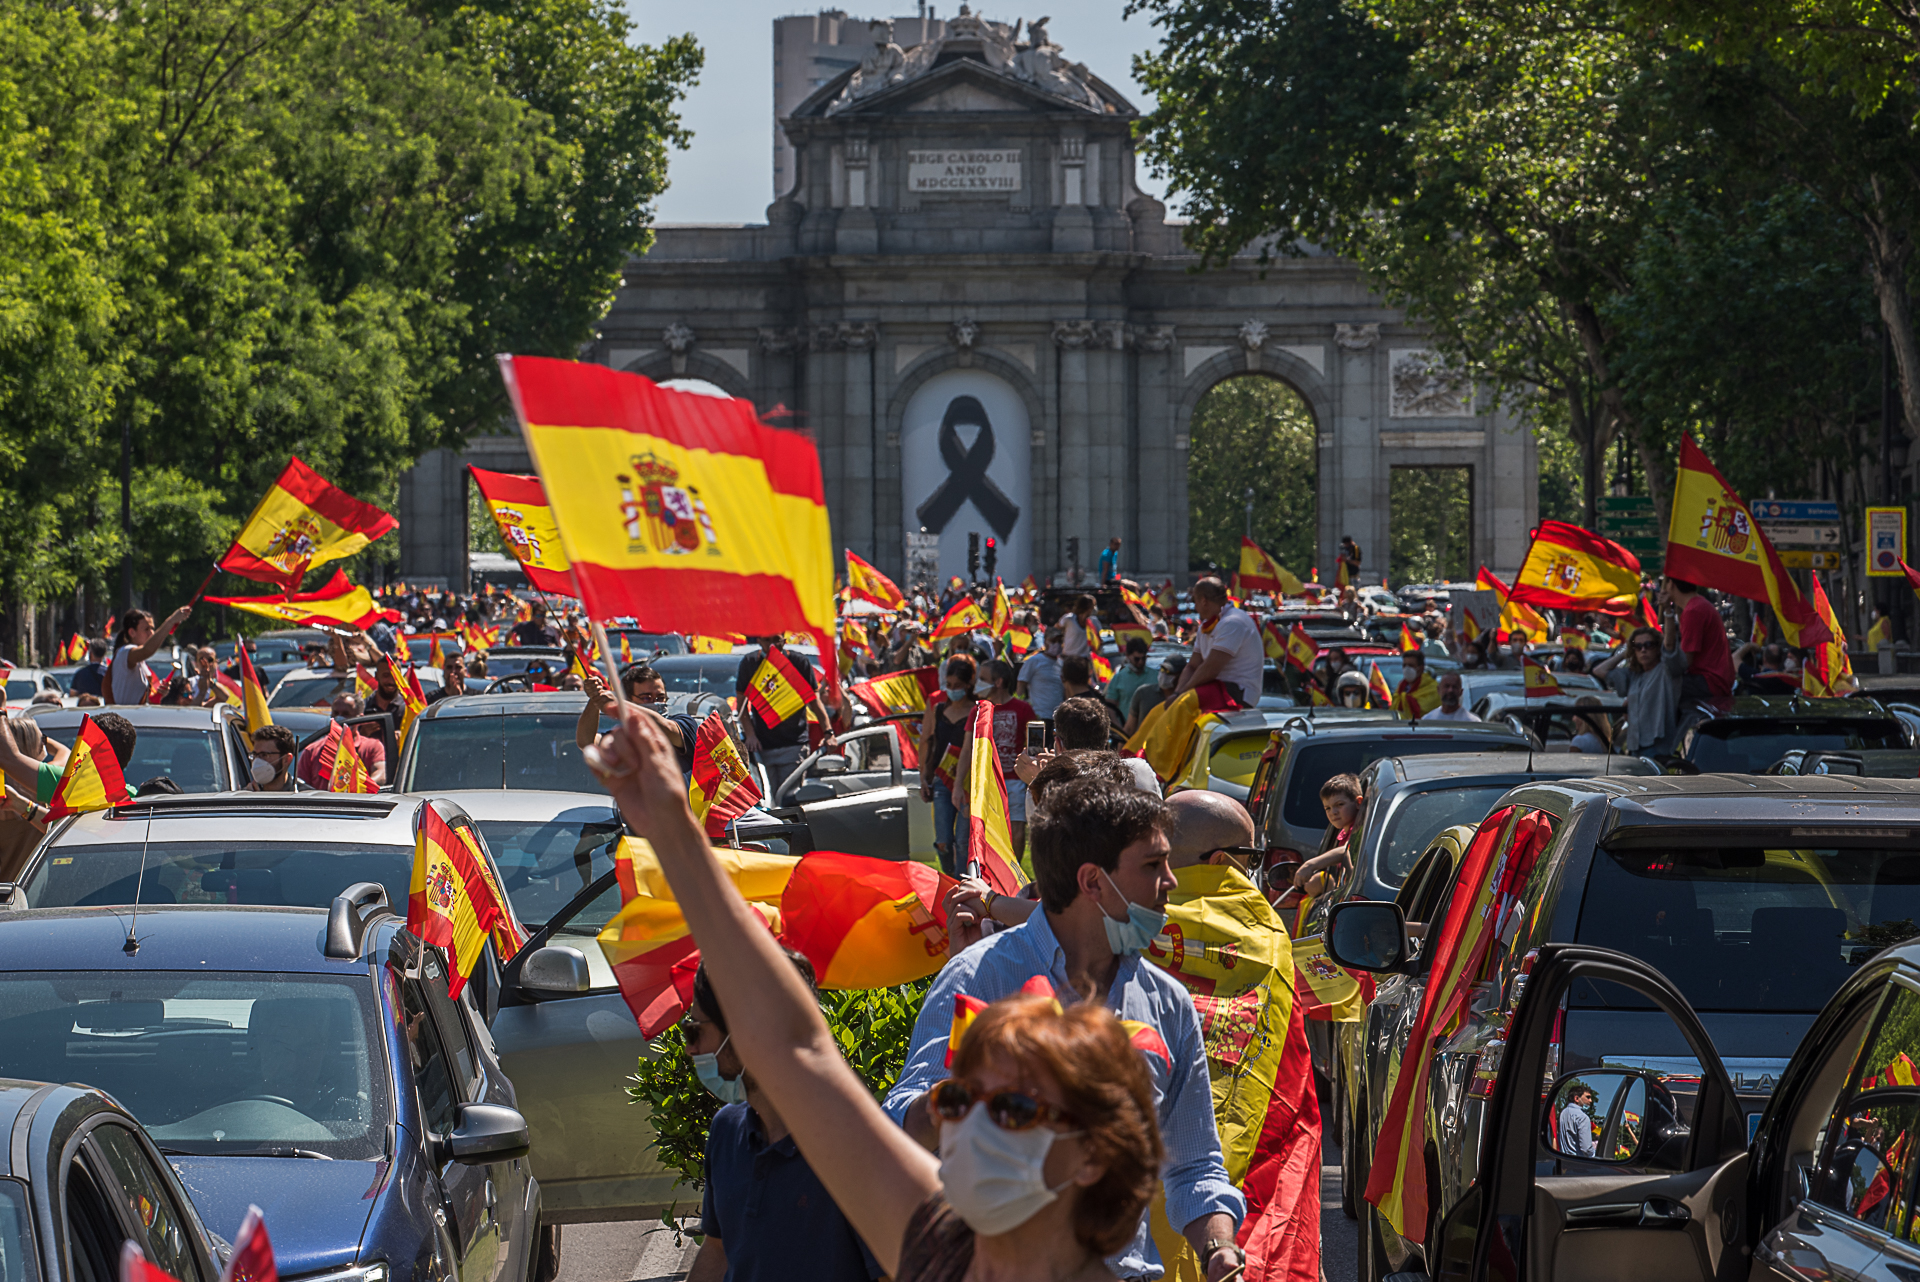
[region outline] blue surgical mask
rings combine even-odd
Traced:
[[[724,1104],[738,1103],[745,1099],[745,1088],[741,1078],[727,1078],[721,1075],[717,1067],[718,1049],[714,1053],[690,1055],[690,1060],[699,1079],[705,1088]],[[730,1033],[719,1049],[723,1051],[730,1038]]]
[[[1149,947],[1164,928],[1166,917],[1164,913],[1131,902],[1103,870],[1102,875],[1128,905],[1128,918],[1124,921],[1116,921],[1102,909],[1102,918],[1111,952],[1119,956],[1140,955]]]

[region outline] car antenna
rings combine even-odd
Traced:
[[[123,953],[129,956],[137,954],[139,947],[139,942],[136,934],[138,909],[143,888],[145,868],[150,840],[152,819],[152,809],[149,804],[147,821],[142,843],[141,857],[132,908],[132,913],[127,937],[123,945]]]

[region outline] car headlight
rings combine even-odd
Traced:
[[[390,1268],[386,1261],[374,1261],[327,1272],[305,1275],[286,1282],[390,1282]]]

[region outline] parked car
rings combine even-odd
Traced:
[[[713,694],[729,699],[735,697],[735,682],[742,658],[737,654],[669,654],[651,660],[651,665],[661,677],[670,693]]]
[[[328,908],[152,906],[131,917],[82,909],[0,915],[0,1076],[85,1081],[129,1110],[166,1157],[202,1219],[235,1231],[252,1203],[262,1208],[281,1275],[371,1282],[403,1277],[466,1282],[539,1282],[540,1188],[528,1159],[528,1126],[471,996],[452,1001],[440,955],[405,932],[378,885],[365,885]],[[138,1165],[147,1151],[125,1127],[95,1138],[108,1164]],[[154,1184],[131,1203],[143,1221],[166,1187]],[[557,1231],[548,1230],[547,1259],[557,1260]],[[154,1262],[169,1265],[185,1247]]]
[[[1855,751],[1920,747],[1920,742],[1906,723],[1872,699],[1810,699],[1796,695],[1785,697],[1736,696],[1730,710],[1717,713],[1682,732],[1673,755],[1693,770],[1708,773],[1759,773],[1793,750]]]
[[[1501,923],[1484,966],[1464,980],[1469,998],[1453,1028],[1436,1037],[1430,1071],[1411,1087],[1412,1106],[1425,1116],[1432,1227],[1456,1207],[1481,1168],[1489,1092],[1504,1073],[1517,1006],[1546,944],[1569,943],[1621,951],[1664,973],[1697,1012],[1701,1038],[1727,1060],[1726,1107],[1758,1118],[1824,1003],[1881,947],[1914,934],[1920,917],[1920,782],[1830,777],[1782,779],[1726,775],[1567,779],[1529,784],[1506,794],[1481,826],[1505,896],[1487,907]],[[1336,962],[1383,975],[1347,1073],[1355,1151],[1371,1162],[1396,1082],[1423,1050],[1411,1041],[1435,956],[1411,945],[1396,924],[1406,911],[1419,912],[1432,942],[1451,912],[1469,913],[1485,888],[1414,874],[1440,891],[1426,904],[1349,901],[1332,909],[1325,936]],[[1669,1089],[1701,1074],[1700,1046],[1679,1037],[1648,1000],[1587,979],[1572,987],[1554,1036],[1558,1059],[1544,1073],[1533,1059],[1522,1060],[1514,1080],[1529,1092],[1564,1070],[1633,1067],[1655,1070]],[[1395,1270],[1441,1270],[1437,1238],[1405,1240],[1372,1207],[1363,1205],[1362,1276],[1376,1280]],[[1401,942],[1384,965],[1353,946],[1362,934]],[[1647,1277],[1671,1276],[1648,1264]]]
[[[651,657],[686,654],[689,650],[685,639],[681,634],[649,632],[633,626],[615,625],[607,628],[608,642],[617,655],[624,637],[630,653],[635,661],[645,660]]]
[[[46,735],[71,748],[85,714],[111,712],[125,718],[136,730],[134,755],[122,772],[133,786],[161,775],[172,780],[182,791],[191,793],[232,791],[247,782],[250,745],[245,736],[245,718],[228,703],[206,707],[139,705],[85,709],[42,706],[27,711]]]
[[[394,776],[401,791],[437,794],[474,789],[525,789],[590,793],[604,798],[605,792],[587,769],[576,745],[576,726],[588,696],[580,692],[544,691],[531,693],[460,695],[433,703],[415,719],[399,754],[399,767]],[[670,697],[667,709],[701,718],[722,704],[714,698]]]
[[[1256,769],[1271,745],[1273,730],[1297,721],[1316,727],[1364,721],[1391,725],[1397,719],[1386,709],[1352,709],[1336,706],[1310,708],[1290,706],[1268,707],[1263,699],[1262,707],[1218,714],[1218,719],[1202,722],[1186,762],[1168,785],[1169,790],[1195,788],[1218,791],[1245,802]]]
[[[1572,696],[1529,698],[1522,690],[1494,690],[1480,697],[1471,710],[1485,721],[1504,723],[1530,736],[1537,750],[1553,753],[1574,753],[1572,741],[1583,733],[1597,733],[1595,726],[1610,727],[1615,735],[1624,722],[1626,700],[1609,690]],[[1598,706],[1579,707],[1577,699],[1593,699]]]

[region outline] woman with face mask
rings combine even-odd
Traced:
[[[630,713],[585,755],[636,835],[649,839],[704,957],[738,1060],[790,1128],[800,1152],[886,1272],[899,1282],[957,1282],[971,1275],[1022,1282],[1112,1278],[1104,1257],[1132,1239],[1157,1179],[1163,1154],[1148,1071],[1115,1016],[1100,1002],[1080,1002],[1062,1013],[1052,997],[1028,993],[996,1003],[973,1018],[955,1048],[950,1078],[931,1091],[931,1107],[940,1124],[938,1154],[929,1153],[892,1122],[842,1058],[818,1008],[762,920],[735,891],[692,818],[672,750],[656,729]]]
[[[919,748],[922,798],[934,804],[935,844],[943,871],[956,876],[955,856],[957,813],[953,798],[955,772],[973,711],[977,668],[973,658],[956,654],[947,661],[944,673],[944,690],[926,710],[920,730]]]

